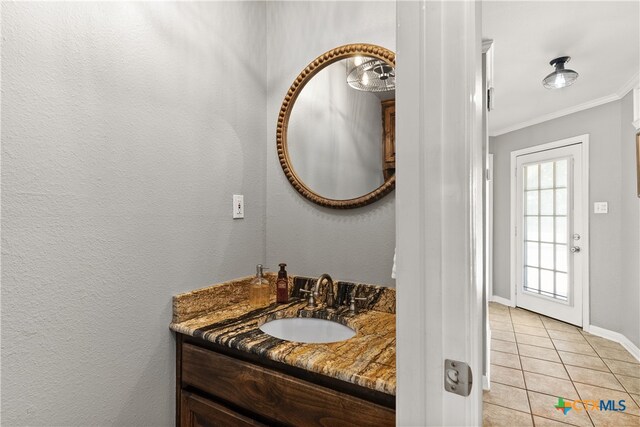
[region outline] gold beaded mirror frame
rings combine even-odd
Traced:
[[[283,101],[279,112],[276,132],[277,152],[284,174],[295,189],[307,199],[321,206],[338,209],[347,209],[361,207],[372,203],[380,199],[390,192],[395,188],[395,174],[385,177],[384,183],[374,190],[361,196],[349,199],[331,199],[318,194],[312,190],[298,177],[291,162],[287,146],[287,131],[291,112],[298,96],[307,83],[320,71],[326,67],[336,62],[347,58],[363,56],[379,59],[384,61],[395,69],[395,53],[380,46],[368,44],[348,44],[330,50],[319,56],[303,69],[291,85]]]

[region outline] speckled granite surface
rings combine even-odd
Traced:
[[[299,297],[299,290],[316,280],[302,277],[290,277],[290,303],[279,305],[275,303],[275,274],[271,273],[265,275],[272,286],[272,304],[266,308],[254,309],[248,305],[248,287],[252,276],[229,281],[173,297],[173,321],[170,326],[171,330],[260,356],[265,358],[352,383],[395,396],[396,384],[395,351],[395,289],[345,282],[337,282],[339,308],[334,312],[304,310],[306,302]],[[276,318],[297,316],[314,317],[328,317],[354,328],[357,334],[352,338],[341,342],[322,344],[307,344],[280,340],[264,333],[258,328],[267,321]],[[359,302],[357,315],[348,314],[347,296],[355,285],[357,297],[368,297],[367,301]]]

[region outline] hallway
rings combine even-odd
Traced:
[[[483,426],[560,426],[564,425],[587,426],[640,426],[640,363],[618,343],[589,334],[574,326],[521,309],[508,307],[497,303],[490,303],[489,313],[491,332],[491,392],[484,391]],[[627,409],[623,412],[588,410],[569,410],[566,415],[555,407],[560,397],[564,398],[565,402],[576,400],[624,400]]]

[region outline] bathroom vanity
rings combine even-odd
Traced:
[[[275,300],[268,306],[256,309],[247,305],[247,295],[250,278],[234,280],[174,297],[172,330],[177,333],[176,374],[177,426],[258,425],[294,425],[299,426],[326,425],[395,426],[395,290],[387,288],[342,282],[337,282],[336,310],[326,311],[323,306],[324,299],[320,296],[317,308],[309,309],[301,291],[310,288],[313,279],[290,277],[291,302],[284,304],[275,304]],[[339,342],[323,343],[304,343],[285,340],[266,334],[259,328],[268,321],[298,317],[322,318],[341,323],[355,331],[355,336]],[[349,296],[353,291],[362,299],[355,312],[349,310]],[[275,291],[275,275],[268,273],[267,278]]]

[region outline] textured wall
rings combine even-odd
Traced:
[[[171,317],[171,297],[176,293],[250,273],[257,262],[264,261],[265,193],[265,3],[238,3],[2,2],[2,425],[172,425],[174,421],[174,339],[168,328]],[[231,196],[234,192],[246,195],[246,220],[231,221]]]
[[[640,300],[627,297],[638,294],[638,281],[626,281],[622,273],[622,259],[628,256],[622,249],[622,238],[629,228],[637,230],[637,224],[627,223],[623,211],[623,205],[630,203],[621,191],[623,178],[628,179],[630,164],[621,160],[629,150],[627,146],[622,152],[621,126],[624,126],[624,117],[630,116],[631,103],[623,99],[512,132],[490,139],[490,150],[494,155],[494,295],[510,298],[510,242],[509,238],[510,216],[510,153],[515,150],[584,134],[589,134],[590,180],[589,210],[590,220],[590,305],[591,324],[619,332],[627,321],[625,311],[619,309],[627,301],[636,314],[640,309]],[[597,201],[609,202],[609,214],[593,214],[593,203]],[[633,262],[637,265],[638,256]]]
[[[623,317],[623,321],[620,332],[640,348],[640,200],[637,196],[637,183],[635,135],[636,131],[632,124],[633,118],[633,93],[629,92],[621,101],[621,220],[620,224],[621,236],[622,289],[621,296],[624,310],[621,310]]]
[[[390,278],[395,242],[395,212],[394,193],[367,207],[344,211],[323,208],[308,201],[299,195],[284,176],[277,157],[275,136],[277,116],[286,91],[302,69],[318,55],[340,45],[351,43],[374,43],[395,51],[395,2],[270,2],[267,11],[267,54],[268,58],[267,117],[267,260],[271,267],[280,262],[287,262],[292,272],[312,276],[327,272],[335,278],[394,286],[394,280]]]

